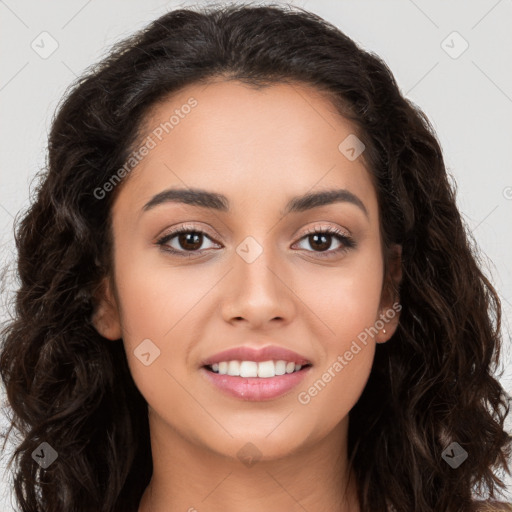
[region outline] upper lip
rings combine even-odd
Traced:
[[[234,360],[243,361],[249,361],[262,362],[272,360],[282,360],[301,365],[312,364],[309,360],[303,356],[297,353],[285,348],[273,345],[270,345],[262,348],[257,349],[247,346],[235,347],[218,353],[206,359],[202,362],[202,366],[209,366],[215,363]]]

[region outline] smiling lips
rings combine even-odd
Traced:
[[[270,346],[260,349],[255,349],[248,347],[240,347],[227,350],[216,354],[202,362],[201,369],[206,378],[219,389],[228,395],[250,401],[268,400],[279,397],[293,389],[306,375],[312,365],[306,358],[290,350],[275,346]]]
[[[289,374],[300,370],[302,366],[293,362],[289,362],[282,360],[275,361],[271,360],[262,362],[230,360],[232,361],[223,361],[219,363],[215,363],[208,367],[214,372],[223,375],[238,376],[246,378],[250,377],[269,378],[279,375]]]
[[[208,358],[201,363],[201,366],[210,366],[216,363],[235,361],[250,361],[255,362],[276,361],[283,360],[287,362],[292,362],[299,365],[306,365],[311,363],[308,359],[290,350],[280,347],[274,345],[270,345],[259,349],[257,349],[246,346],[232,348],[216,354]]]

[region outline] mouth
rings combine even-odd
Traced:
[[[246,401],[267,401],[282,397],[288,394],[303,381],[311,369],[312,364],[308,363],[301,365],[280,360],[276,361],[271,360],[262,362],[246,361],[225,361],[209,365],[205,365],[200,368],[201,372],[208,382],[225,395]]]
[[[299,364],[282,360],[271,360],[261,362],[230,360],[203,366],[206,370],[219,375],[224,375],[245,378],[256,378],[265,379],[300,372],[312,366],[311,363]]]

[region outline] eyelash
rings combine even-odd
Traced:
[[[312,235],[319,234],[326,234],[334,237],[343,245],[339,248],[334,250],[320,251],[307,251],[316,253],[322,258],[326,258],[343,253],[351,249],[356,247],[356,243],[354,239],[335,227],[329,227],[327,228],[314,228],[307,231],[299,240],[300,241]],[[188,226],[184,225],[158,239],[155,243],[160,246],[163,251],[182,257],[189,257],[201,253],[209,249],[190,251],[178,250],[171,248],[165,244],[177,236],[184,233],[190,234],[190,233],[203,235],[213,241],[211,237],[205,232],[192,226]]]

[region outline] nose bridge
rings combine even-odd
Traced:
[[[230,317],[241,317],[251,322],[264,322],[276,317],[285,318],[289,316],[289,298],[286,293],[287,288],[283,283],[279,275],[279,264],[276,259],[274,250],[269,246],[270,242],[268,238],[266,244],[252,236],[247,236],[236,248],[232,280],[235,291],[231,296],[233,301],[228,309]],[[261,241],[265,237],[261,236]]]
[[[275,255],[275,251],[270,246],[270,240],[264,241],[264,236],[259,236],[257,240],[254,236],[247,236],[236,248],[237,257],[235,260],[235,271],[242,285],[241,289],[256,291],[275,292],[277,276],[270,269],[278,266]]]

